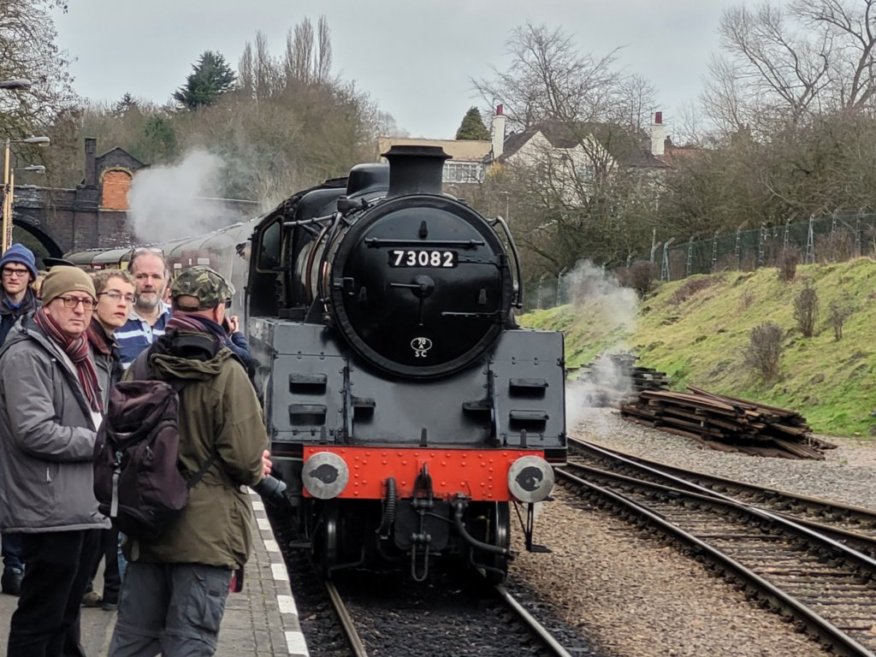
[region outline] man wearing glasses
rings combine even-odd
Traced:
[[[0,297],[0,346],[4,341],[11,328],[21,316],[31,314],[36,310],[38,302],[31,287],[37,276],[34,253],[22,244],[12,244],[0,259],[0,269],[2,273]],[[3,533],[2,542],[3,571],[0,583],[3,592],[12,595],[19,595],[24,566],[21,551],[21,539],[19,535]]]
[[[118,341],[123,368],[127,368],[140,353],[152,345],[154,341],[165,333],[165,326],[170,316],[170,306],[163,301],[168,281],[167,265],[160,250],[141,248],[134,251],[128,268],[134,278],[135,290],[135,299],[134,306],[126,323],[116,331],[115,337]]]
[[[101,391],[97,372],[86,335],[97,299],[91,276],[76,267],[56,266],[46,275],[42,287],[42,307],[13,327],[0,351],[0,529],[21,534],[25,567],[17,609],[11,616],[7,655],[84,655],[79,638],[80,605],[90,573],[91,557],[99,547],[99,531],[110,524],[99,512],[93,492],[92,455],[102,409]]]

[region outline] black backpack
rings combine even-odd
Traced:
[[[168,382],[146,378],[148,372],[145,355],[133,362],[136,380],[119,382],[111,391],[108,409],[97,435],[94,451],[94,492],[101,513],[109,518],[114,526],[131,538],[147,542],[155,541],[187,504],[190,489],[200,481],[215,460],[215,452],[189,480],[184,477],[178,460],[180,440],[178,420],[179,412],[179,392],[186,383],[180,380]]]

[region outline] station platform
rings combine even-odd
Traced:
[[[299,626],[296,606],[292,596],[285,564],[267,519],[261,499],[253,492],[252,499],[257,528],[254,538],[254,551],[245,569],[244,587],[241,592],[229,594],[220,633],[216,657],[309,657],[309,653]],[[117,613],[95,608],[83,608],[81,618],[82,643],[88,657],[105,657],[107,653]],[[5,656],[10,618],[17,604],[18,597],[0,594],[0,655]],[[101,575],[99,573],[96,588],[100,590]]]

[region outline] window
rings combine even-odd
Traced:
[[[443,178],[444,183],[479,183],[483,181],[484,175],[484,168],[482,163],[478,162],[455,161],[451,160],[444,163]]]

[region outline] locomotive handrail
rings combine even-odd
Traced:
[[[366,238],[363,242],[370,247],[401,246],[413,245],[422,246],[434,246],[474,248],[486,245],[484,240],[429,240]]]
[[[503,217],[498,214],[492,224],[498,223],[502,228],[508,241],[509,247],[513,256],[516,275],[516,286],[512,303],[513,306],[519,309],[523,307],[523,282],[519,254],[514,240],[511,234],[509,226]]]
[[[327,215],[327,216],[308,219],[304,220],[284,221],[282,226],[285,228],[289,228],[300,227],[312,224],[325,222],[333,219],[335,215]]]

